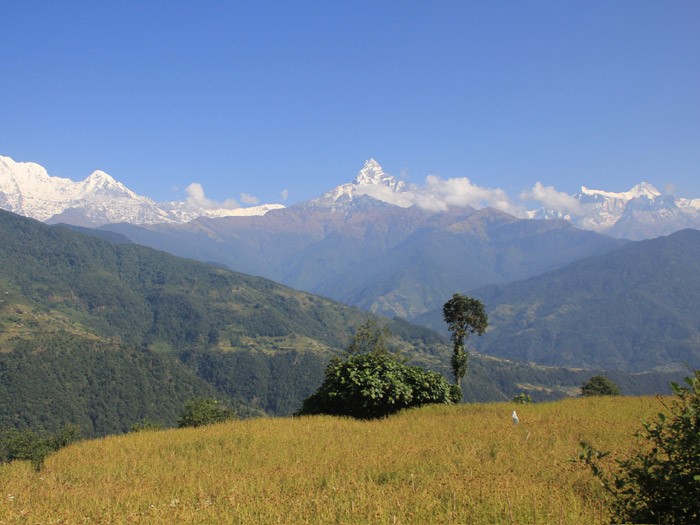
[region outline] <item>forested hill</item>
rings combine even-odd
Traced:
[[[248,276],[132,244],[118,243],[0,211],[0,426],[54,425],[79,421],[91,432],[102,434],[123,430],[143,417],[155,418],[172,425],[185,400],[197,395],[217,395],[238,404],[239,412],[287,414],[298,408],[301,400],[319,386],[328,357],[345,346],[355,327],[366,321],[370,314],[306,293],[298,292],[265,279]],[[443,340],[431,331],[392,320],[393,346],[437,367],[445,359],[433,354],[445,351]]]
[[[224,348],[245,346],[253,338],[268,337],[289,344],[296,339],[304,338],[304,346],[324,348],[340,348],[348,338],[348,328],[361,322],[368,315],[335,302],[292,290],[267,280],[229,271],[132,244],[114,244],[98,238],[83,235],[62,227],[51,227],[3,211],[0,215],[0,259],[2,284],[6,302],[27,301],[29,306],[50,314],[56,326],[118,341],[162,349]],[[35,325],[30,323],[21,328],[16,324],[11,331],[31,332]]]
[[[664,237],[632,243],[611,253],[582,260],[533,278],[504,286],[490,287],[472,292],[488,306],[492,328],[487,337],[481,338],[479,348],[488,353],[513,359],[557,366],[599,367],[638,371],[642,370],[696,367],[700,366],[700,231],[689,229]]]
[[[301,400],[319,388],[328,359],[344,347],[355,329],[372,315],[308,293],[295,291],[270,281],[179,258],[117,239],[115,243],[59,226],[50,226],[0,210],[0,427],[43,427],[51,431],[66,423],[79,423],[88,436],[122,432],[144,418],[173,426],[186,400],[196,397],[218,397],[231,404],[240,416],[261,414],[288,415],[300,407]],[[574,394],[590,372],[543,368],[474,356],[464,389],[466,400],[508,400],[521,391],[530,392],[536,401]],[[437,333],[399,320],[382,320],[394,334],[388,343],[421,364],[447,373],[450,348]],[[642,381],[621,381],[624,393],[635,394],[667,391],[668,377],[648,376]]]

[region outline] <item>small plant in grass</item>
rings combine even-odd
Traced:
[[[643,424],[643,430],[637,434],[643,445],[637,453],[623,460],[616,461],[616,470],[609,475],[600,461],[610,454],[597,450],[587,443],[581,442],[582,451],[578,458],[589,466],[593,474],[599,479],[611,497],[611,510],[615,523],[653,523],[673,525],[686,525],[700,523],[700,371],[695,371],[693,377],[685,380],[687,387],[672,383],[674,402],[666,407],[670,414],[659,413],[654,420]]]
[[[517,404],[531,404],[532,400],[530,395],[523,392],[520,393],[513,398],[513,402]]]

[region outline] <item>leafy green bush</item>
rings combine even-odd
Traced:
[[[335,359],[327,367],[324,381],[318,391],[305,399],[298,415],[323,414],[349,416],[364,419],[384,417],[405,408],[414,407],[430,403],[452,403],[452,389],[446,379],[438,373],[425,370],[419,367],[405,365],[387,353],[366,353],[348,356],[345,360]]]
[[[595,449],[585,442],[581,443],[583,450],[579,458],[589,465],[594,475],[598,477],[612,498],[611,507],[614,523],[651,523],[681,525],[700,523],[700,371],[695,370],[693,378],[686,378],[687,386],[671,384],[675,397],[671,405],[666,407],[671,414],[659,413],[653,422],[643,423],[644,430],[638,434],[644,445],[637,453],[626,459],[617,461],[617,471],[606,475],[599,460],[610,454]]]
[[[613,381],[606,377],[601,375],[597,375],[592,377],[582,385],[581,392],[583,396],[619,396],[620,392],[619,388]]]
[[[56,434],[50,434],[42,431],[10,429],[3,432],[0,438],[0,463],[18,460],[29,460],[36,471],[40,471],[47,456],[56,451],[79,439],[81,434],[80,428],[74,425],[67,425]]]
[[[216,399],[210,398],[196,398],[186,402],[183,412],[178,421],[178,427],[197,427],[222,422],[233,418],[234,414],[232,410]]]

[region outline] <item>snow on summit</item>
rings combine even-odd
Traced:
[[[622,201],[629,201],[633,199],[645,197],[652,200],[662,195],[660,191],[651,184],[643,181],[642,183],[638,184],[628,191],[619,193],[590,189],[582,185],[579,195],[582,196],[586,195],[591,196],[599,195],[600,196],[607,199],[616,199]]]
[[[42,166],[29,162],[17,162],[7,156],[0,156],[0,207],[21,215],[52,223],[63,222],[84,226],[98,226],[103,224],[124,222],[135,224],[183,223],[201,216],[217,217],[235,215],[265,215],[269,210],[284,207],[280,205],[266,205],[249,208],[227,209],[193,209],[181,203],[159,204],[148,198],[137,194],[101,170],[96,170],[82,181],[75,182],[70,179],[50,176]]]
[[[582,187],[578,193],[569,195],[538,183],[531,190],[520,194],[521,202],[542,202],[542,208],[526,212],[524,206],[513,202],[503,190],[478,186],[466,177],[443,179],[436,175],[428,175],[424,184],[407,183],[387,173],[375,159],[369,157],[351,182],[342,184],[299,206],[314,209],[347,211],[370,202],[365,197],[390,205],[406,208],[414,206],[426,211],[437,213],[453,207],[494,208],[512,215],[534,219],[566,219],[579,228],[603,232],[613,236],[638,239],[667,234],[682,228],[700,228],[700,199],[677,198],[671,195],[665,195],[650,183],[643,182],[624,192],[613,192]],[[0,208],[50,223],[63,222],[84,226],[123,222],[140,225],[164,223],[182,224],[201,217],[261,216],[285,206],[276,204],[242,207],[235,201],[216,202],[206,198],[200,184],[191,183],[186,201],[157,203],[132,191],[103,171],[96,170],[80,183],[64,178],[50,176],[42,166],[31,162],[16,162],[8,157],[0,156]]]
[[[389,197],[407,189],[407,184],[386,173],[378,162],[370,157],[365,163],[352,182],[341,185],[325,193],[320,197],[311,201],[314,205],[333,208],[350,204],[355,198],[364,195],[369,195],[381,201],[393,203],[394,199]]]

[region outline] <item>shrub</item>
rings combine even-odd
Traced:
[[[55,434],[50,434],[43,431],[10,429],[5,431],[0,438],[0,463],[21,460],[30,461],[35,470],[40,471],[47,456],[56,451],[79,439],[81,434],[80,427],[73,425],[68,425]]]
[[[517,404],[531,404],[532,400],[530,395],[523,392],[520,393],[513,398],[513,402]]]
[[[685,379],[687,387],[673,383],[672,387],[675,397],[671,405],[666,407],[670,414],[659,413],[654,421],[642,424],[644,429],[637,435],[645,444],[640,451],[626,459],[617,461],[617,471],[608,476],[601,467],[599,460],[610,454],[595,449],[586,443],[581,443],[583,450],[579,458],[590,466],[594,475],[598,477],[612,498],[611,509],[615,522],[634,523],[651,523],[681,525],[700,523],[700,371],[694,371],[694,377]]]
[[[324,381],[317,392],[305,399],[298,415],[323,414],[349,416],[364,419],[384,417],[403,409],[431,403],[453,403],[452,388],[446,379],[438,373],[401,363],[389,353],[371,353],[351,355],[344,360],[334,359],[327,367]]]
[[[581,392],[583,396],[620,396],[620,391],[618,387],[613,381],[606,377],[601,375],[597,375],[592,377],[582,385]]]
[[[186,402],[183,412],[178,420],[178,427],[197,427],[222,422],[233,418],[234,414],[232,410],[216,399],[206,398],[196,398]]]

